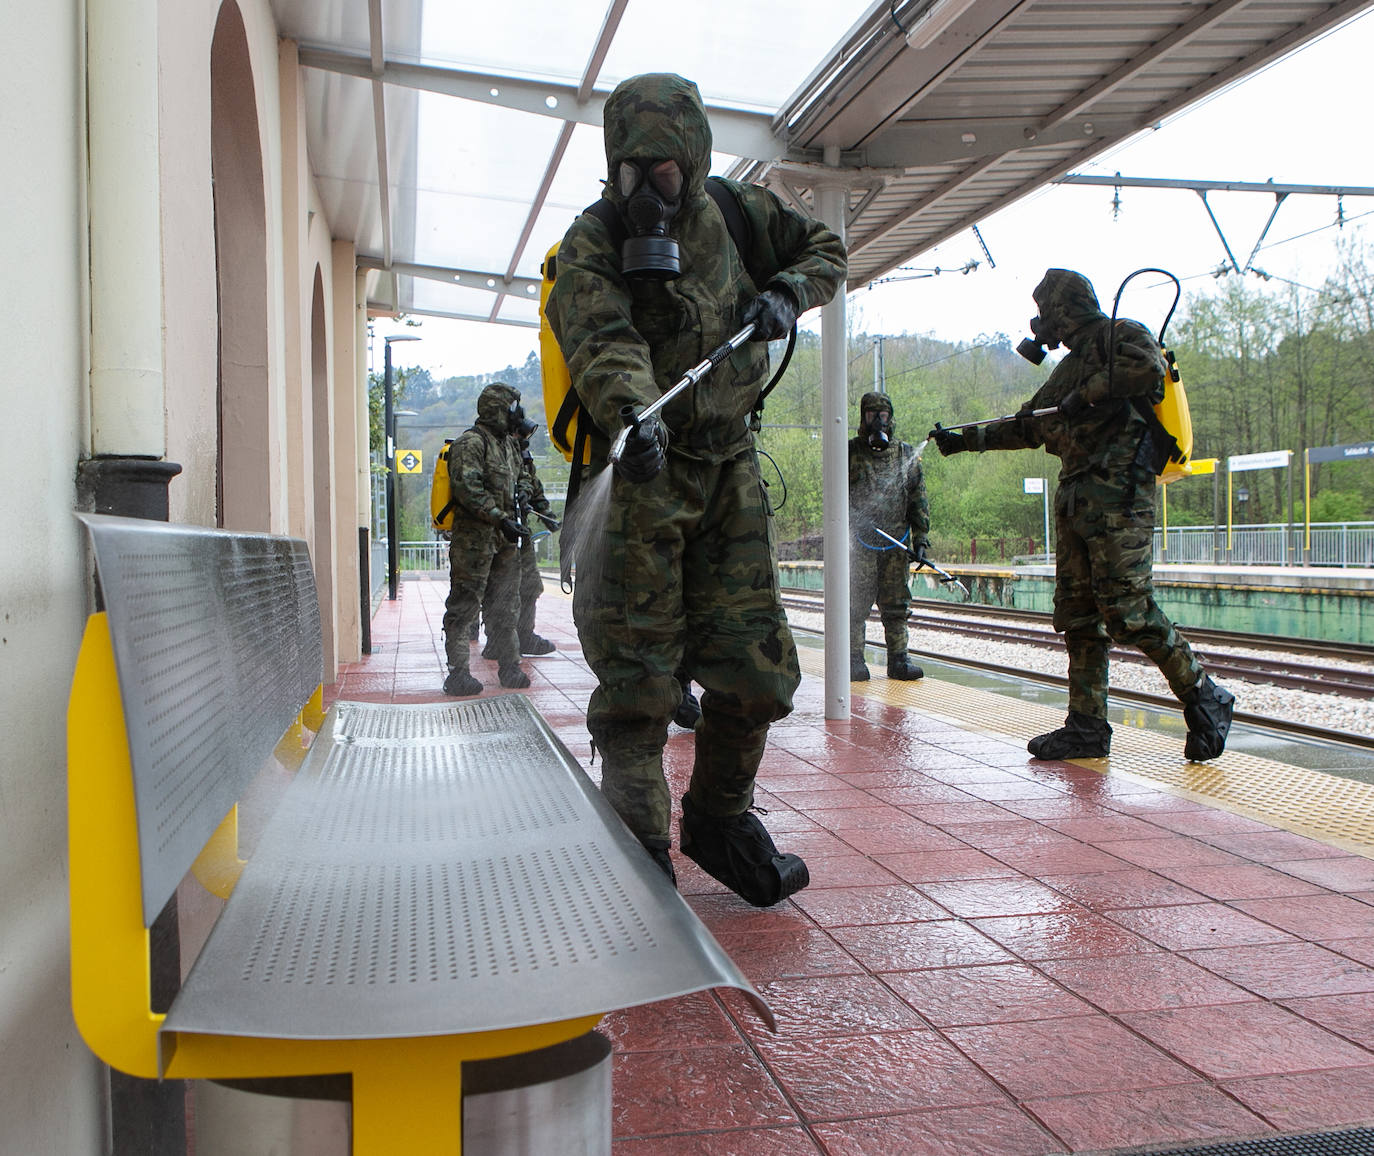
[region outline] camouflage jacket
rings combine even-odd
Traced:
[[[1090,475],[1134,485],[1137,475],[1133,467],[1150,468],[1149,426],[1130,400],[1141,397],[1152,405],[1162,400],[1166,365],[1157,338],[1139,322],[1121,319],[1114,323],[1103,313],[1090,282],[1078,272],[1051,268],[1033,292],[1042,323],[1070,349],[1035,395],[1021,407],[1016,420],[975,428],[965,436],[971,450],[1033,448],[1042,445],[1061,460],[1060,484]],[[1057,415],[1031,419],[1032,410],[1056,407],[1075,390],[1092,406],[1071,420]]]
[[[450,447],[449,468],[452,497],[455,503],[455,518],[497,525],[504,519],[516,517],[516,488],[522,465],[518,442],[506,431],[508,402],[519,400],[519,393],[510,386],[495,383],[485,387],[478,399],[478,418],[475,424],[459,436]]]
[[[730,182],[752,234],[751,251],[741,255],[732,242],[721,214],[703,187],[711,162],[711,133],[696,85],[673,75],[636,76],[613,91],[604,108],[609,200],[620,205],[614,176],[623,158],[676,159],[685,177],[682,202],[668,228],[681,247],[682,274],[667,282],[622,277],[618,244],[601,220],[584,212],[569,227],[557,255],[557,276],[545,310],[581,401],[602,431],[618,432],[620,410],[626,403],[642,409],[740,329],[742,313],[760,290],[768,286],[783,286],[796,301],[799,313],[828,301],[841,286],[847,269],[843,242],[821,223],[798,214],[762,187]],[[750,341],[661,414],[672,435],[669,451],[714,462],[728,460],[753,443],[748,418],[769,373],[766,343]],[[745,266],[758,271],[762,284],[753,281]]]
[[[1061,460],[1060,482],[1068,481],[1090,473],[1105,478],[1128,478],[1132,463],[1139,461],[1149,467],[1148,447],[1140,454],[1150,428],[1128,399],[1140,395],[1153,405],[1162,399],[1165,363],[1155,336],[1137,321],[1117,320],[1116,344],[1128,343],[1132,351],[1147,350],[1150,356],[1120,356],[1108,382],[1107,355],[1110,320],[1104,316],[1075,336],[1073,350],[1063,358],[1021,412],[1056,406],[1075,389],[1094,405],[1071,421],[1057,415],[1037,419],[1025,418],[981,428],[981,449],[1008,449],[1044,447]]]
[[[881,453],[874,453],[862,435],[848,442],[848,458],[851,536],[858,542],[871,546],[891,546],[873,530],[875,526],[901,541],[910,527],[912,536],[908,547],[929,546],[929,509],[921,466],[914,448],[906,442],[895,442]]]
[[[517,441],[517,450],[521,458],[521,467],[516,486],[517,503],[524,508],[546,513],[550,510],[551,504],[547,498],[541,481],[538,476],[531,452]]]

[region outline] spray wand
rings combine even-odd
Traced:
[[[678,382],[637,414],[633,405],[626,404],[619,413],[624,426],[616,436],[608,456],[609,463],[614,464],[620,460],[630,436],[644,420],[655,415],[685,390],[695,385],[749,339],[755,331],[755,325],[751,322],[714,350],[699,364],[686,372]]]
[[[1038,418],[1054,415],[1060,412],[1060,406],[1054,406],[1034,410],[1024,413],[1020,413],[948,426],[936,422],[934,430],[950,432],[1007,422],[1027,417]]]
[[[876,533],[907,553],[915,563],[918,569],[929,568],[937,575],[941,584],[953,584],[961,590],[966,600],[971,596],[967,587],[956,577],[923,557],[919,556],[902,542],[875,525],[873,528]]]

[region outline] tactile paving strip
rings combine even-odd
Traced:
[[[1138,727],[1115,725],[1110,758],[1071,761],[1103,772],[1124,773],[1183,792],[1296,833],[1314,837],[1365,854],[1374,854],[1374,786],[1232,750],[1207,764],[1191,763],[1182,757],[1181,739],[1144,728]],[[942,717],[960,726],[1016,741],[1022,747],[1030,738],[1062,725],[1065,711],[1029,701],[1016,702],[1013,710],[1005,696],[928,677],[918,681],[891,681],[876,675],[872,681],[856,685],[852,693],[932,716]],[[823,652],[803,648],[800,659],[804,672],[823,677]]]
[[[1336,1132],[1284,1137],[1273,1137],[1247,1141],[1230,1142],[1194,1147],[1156,1151],[1153,1156],[1374,1156],[1374,1130],[1362,1128]]]

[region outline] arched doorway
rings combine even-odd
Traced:
[[[229,0],[220,9],[211,49],[211,154],[219,319],[217,371],[218,431],[216,490],[218,525],[232,529],[271,530],[272,468],[268,356],[267,244],[264,180],[255,91],[246,31],[238,5]]]

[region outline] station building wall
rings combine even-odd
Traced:
[[[92,230],[111,225],[109,204],[91,193],[91,98],[92,11],[115,0],[72,0],[35,6],[0,0],[0,16],[11,37],[0,122],[6,164],[0,242],[10,260],[6,366],[0,380],[5,449],[0,458],[0,966],[0,1148],[6,1152],[99,1153],[109,1150],[106,1071],[79,1040],[69,1008],[66,854],[66,711],[69,686],[84,620],[94,607],[90,565],[73,511],[83,502],[78,476],[92,453],[151,453],[181,464],[169,488],[170,517],[177,521],[288,533],[310,543],[326,611],[326,680],[359,650],[358,526],[366,526],[364,313],[351,241],[333,236],[316,192],[305,148],[301,80],[293,43],[279,39],[267,0],[119,0],[120,14],[156,24],[156,106],[132,110],[155,135],[157,222],[128,275],[153,267],[160,277],[160,303],[136,322],[152,327],[161,355],[139,377],[145,429],[125,447],[107,444],[97,414],[118,413],[125,398],[99,397],[91,366],[100,362],[101,291],[92,279]]]

